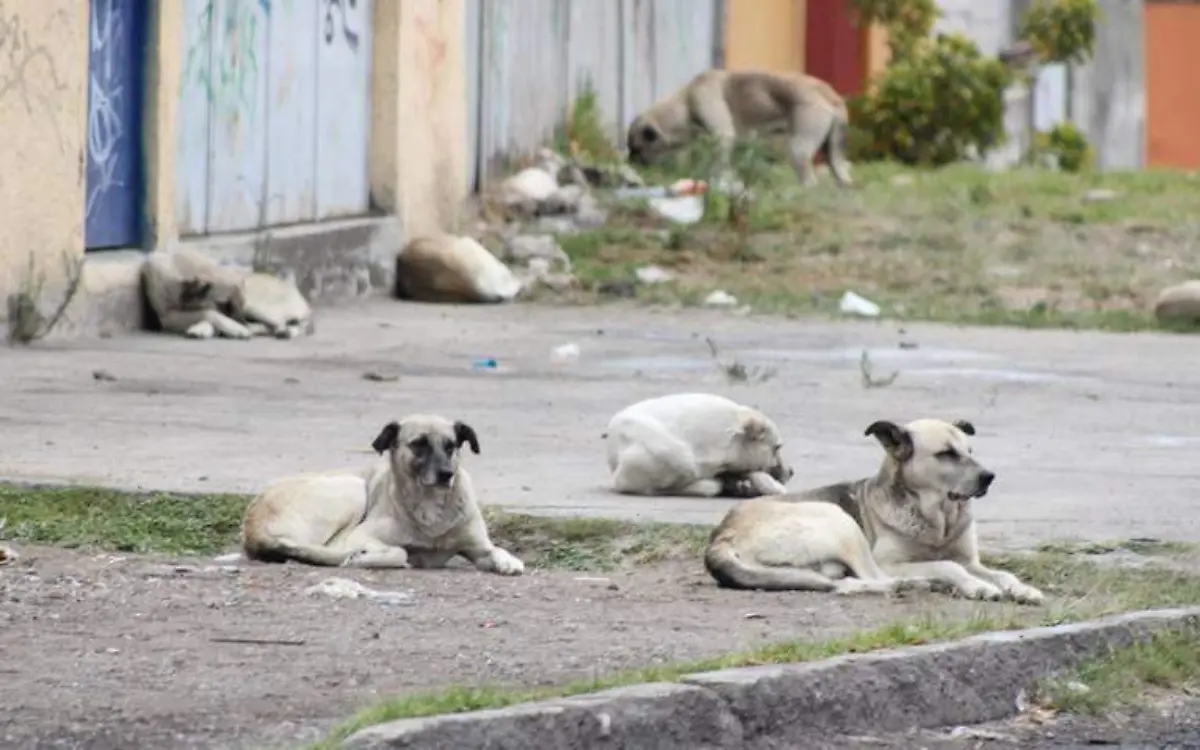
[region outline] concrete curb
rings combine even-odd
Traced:
[[[395,721],[363,729],[347,739],[343,747],[361,750],[389,748],[523,750],[531,748],[638,748],[701,750],[801,747],[815,736],[973,724],[1014,715],[1018,693],[1046,675],[1071,668],[1108,650],[1143,641],[1153,633],[1169,630],[1200,632],[1200,607],[1128,613],[1080,623],[982,634],[946,643],[831,658],[816,662],[735,669],[689,675],[677,684],[653,683],[500,709]]]

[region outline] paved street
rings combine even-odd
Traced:
[[[468,459],[484,501],[520,510],[712,522],[729,506],[724,500],[626,498],[609,493],[601,435],[612,412],[642,397],[684,390],[712,390],[758,406],[774,416],[784,432],[798,487],[865,475],[877,467],[881,451],[862,431],[875,418],[966,417],[977,424],[976,454],[1000,475],[993,493],[976,505],[985,540],[1015,544],[1053,537],[1200,539],[1200,461],[1200,348],[1194,338],[1153,334],[1126,335],[797,320],[709,311],[658,312],[636,308],[444,307],[380,301],[320,310],[316,336],[294,341],[193,341],[151,334],[0,349],[0,475],[23,480],[70,480],[123,487],[202,491],[252,491],[270,477],[294,471],[371,460],[366,449],[384,422],[412,411],[433,411],[470,422],[481,436],[482,454]],[[713,361],[703,337],[712,335],[725,357],[777,371],[766,382],[728,383]],[[858,359],[867,348],[877,377],[900,371],[889,387],[863,388]],[[578,362],[552,362],[554,347],[573,342],[581,348]],[[496,369],[473,369],[479,358],[496,358]],[[100,369],[116,380],[93,378]]]

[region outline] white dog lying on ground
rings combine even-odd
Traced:
[[[460,554],[481,570],[515,576],[524,572],[524,563],[509,552],[492,544],[467,471],[460,466],[461,446],[468,443],[474,453],[480,452],[477,436],[470,426],[434,415],[413,415],[385,425],[371,446],[384,458],[367,468],[298,475],[274,481],[249,504],[243,521],[242,544],[246,558],[270,562],[293,560],[314,565],[374,568],[440,568]]]
[[[775,423],[759,410],[739,404],[727,398],[707,393],[682,393],[644,400],[626,407],[611,418],[606,432],[607,458],[615,491],[625,494],[752,497],[786,492],[786,483],[794,474],[781,458],[782,439]]]

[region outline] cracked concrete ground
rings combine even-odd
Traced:
[[[711,311],[660,311],[628,307],[570,308],[531,305],[456,307],[379,300],[320,311],[316,336],[292,341],[195,341],[154,334],[42,344],[0,352],[0,475],[21,480],[61,479],[132,488],[250,492],[274,476],[305,469],[366,461],[368,444],[385,421],[412,411],[435,411],[470,422],[481,435],[482,453],[469,461],[483,500],[517,510],[715,522],[729,505],[723,500],[620,497],[609,492],[601,436],[610,414],[637,399],[675,391],[708,389],[759,406],[774,416],[784,432],[798,487],[865,475],[876,469],[881,451],[862,434],[867,423],[882,417],[905,420],[925,415],[970,418],[977,426],[976,454],[1000,475],[994,492],[976,506],[985,543],[1008,546],[1061,537],[1196,539],[1199,520],[1191,501],[1200,488],[1200,465],[1193,460],[1200,438],[1200,350],[1191,338],[1164,334],[1118,334],[799,320]],[[704,337],[713,337],[724,359],[776,370],[766,382],[728,382],[710,355]],[[892,386],[864,389],[858,359],[866,348],[877,377],[900,371]],[[576,362],[554,363],[552,349],[574,341],[582,352]],[[495,358],[494,370],[473,367],[480,358]]]

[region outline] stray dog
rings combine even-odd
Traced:
[[[311,308],[293,282],[241,268],[220,265],[202,254],[189,248],[175,251],[151,254],[141,268],[142,287],[150,307],[163,331],[193,338],[211,338],[215,336],[238,339],[248,339],[256,335],[270,335],[280,338],[291,338],[313,330]]]
[[[811,160],[819,150],[823,154],[836,181],[844,187],[852,184],[845,142],[849,119],[845,99],[825,81],[805,74],[709,69],[697,75],[683,87],[656,102],[634,118],[627,131],[626,143],[631,163],[646,165],[665,153],[690,143],[700,134],[707,133],[720,139],[722,165],[727,168],[733,140],[751,131],[787,132],[790,157],[798,179],[806,186],[817,182]]]
[[[467,444],[478,455],[479,442],[472,427],[434,415],[412,415],[384,426],[371,445],[382,458],[369,468],[293,476],[274,481],[250,503],[243,520],[242,545],[246,558],[268,562],[293,560],[319,566],[347,566],[365,568],[442,568],[460,554],[480,570],[505,575],[523,574],[525,565],[511,553],[493,544],[476,500],[469,473],[461,465],[461,446]]]
[[[971,501],[986,495],[996,476],[974,459],[967,437],[976,434],[971,422],[919,419],[902,427],[889,421],[876,421],[864,433],[877,439],[887,452],[881,468],[874,477],[823,487],[782,497],[746,500],[731,510],[711,535],[704,566],[720,586],[748,589],[833,591],[840,593],[892,593],[905,588],[949,587],[965,598],[991,600],[1007,597],[1025,604],[1041,604],[1045,595],[1008,572],[987,568],[980,561]]]
[[[762,412],[720,396],[702,393],[682,393],[644,400],[627,407],[612,416],[605,434],[608,464],[616,491],[623,494],[754,497],[767,494],[783,494],[794,472],[781,458],[782,439],[774,422]]]
[[[512,301],[522,290],[521,282],[509,268],[473,238],[448,235],[413,238],[398,254],[396,265],[396,294],[400,299],[439,303],[499,303]]]

